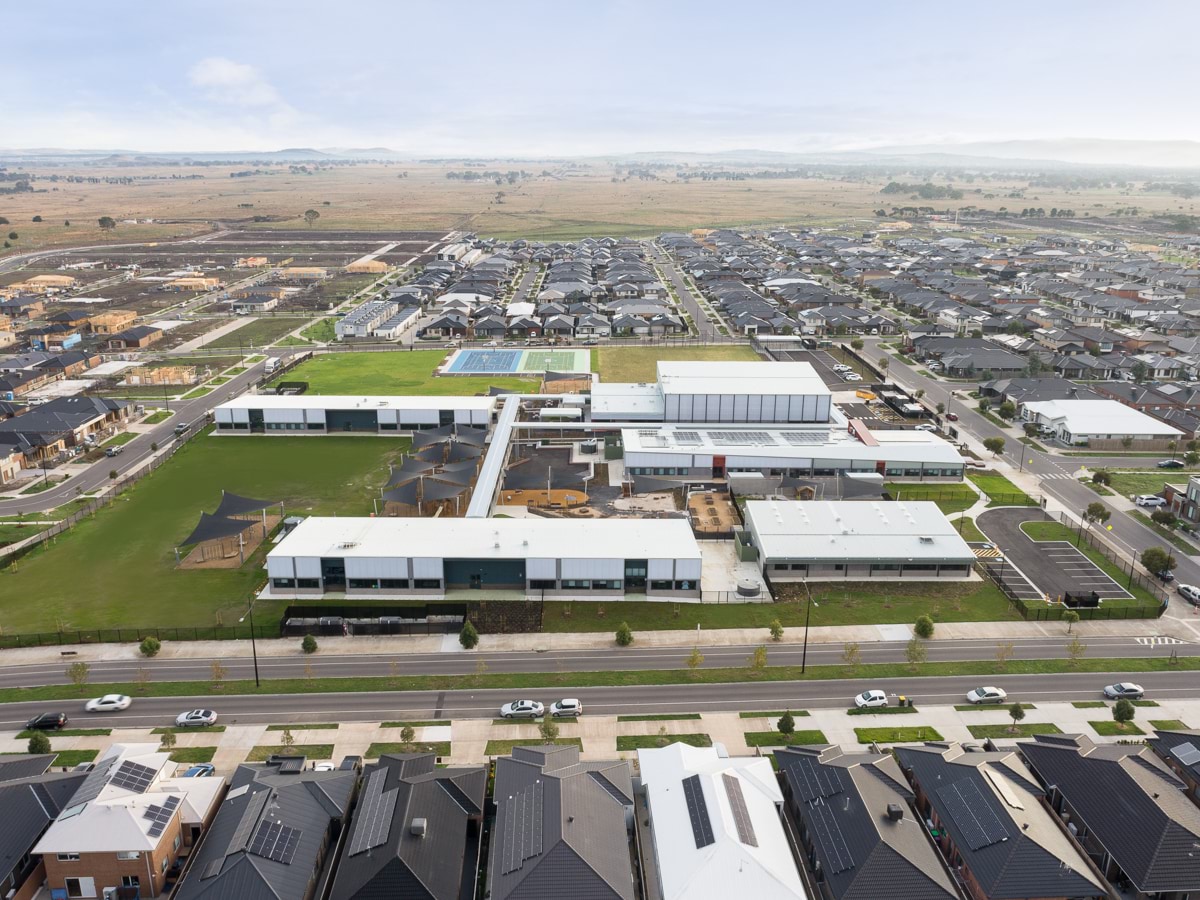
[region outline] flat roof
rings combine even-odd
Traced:
[[[405,396],[323,395],[307,394],[295,395],[245,394],[216,405],[215,409],[334,409],[338,410],[357,409],[475,409],[479,410],[490,409],[495,401],[495,397],[457,396]]]
[[[1167,436],[1180,436],[1181,431],[1153,417],[1114,400],[1059,399],[1042,401],[1030,401],[1023,404],[1025,409],[1051,420],[1064,419],[1064,427],[1073,434],[1102,434],[1120,436],[1127,434],[1155,434]]]
[[[308,517],[268,553],[268,558],[318,557],[518,559],[539,558],[600,559],[640,559],[644,558],[701,559],[700,551],[687,519],[651,519],[563,520],[556,519]]]
[[[745,505],[747,523],[757,536],[760,551],[765,559],[846,559],[870,561],[879,559],[946,560],[974,561],[974,553],[934,502],[749,500]]]
[[[626,415],[652,415],[660,419],[665,415],[665,405],[661,389],[657,383],[611,383],[597,382],[591,386],[591,406],[593,416],[610,419]]]
[[[777,394],[830,396],[830,390],[808,362],[724,361],[657,361],[658,380],[664,394]]]

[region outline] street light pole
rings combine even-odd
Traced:
[[[252,653],[256,687],[257,688],[261,687],[256,648],[256,641],[253,616],[253,601],[251,601],[248,607],[248,611],[247,615],[240,618],[239,623],[244,622],[248,616],[251,633]]]
[[[809,626],[811,611],[814,602],[806,580],[802,580],[801,583],[805,590],[807,598],[806,609],[805,628],[802,655],[802,663],[801,674],[805,674],[806,668],[807,648],[809,632]]]

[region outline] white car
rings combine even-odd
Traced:
[[[1166,501],[1163,497],[1155,495],[1139,495],[1134,497],[1135,504],[1140,507],[1155,508],[1166,505]]]
[[[967,701],[973,704],[996,703],[1002,703],[1006,700],[1007,696],[1006,692],[1002,689],[991,686],[987,686],[974,689],[967,693],[966,697]]]
[[[1143,687],[1135,683],[1126,682],[1113,684],[1105,687],[1103,692],[1106,699],[1118,700],[1119,699],[1141,699],[1144,695],[1144,691]]]
[[[853,371],[852,367],[848,365],[842,364],[836,364],[832,366],[833,371],[841,373],[844,372],[849,372]]]
[[[110,694],[88,701],[85,706],[86,712],[109,712],[122,711],[128,709],[133,701],[128,695]]]
[[[317,763],[313,766],[313,770],[319,772],[326,772],[335,771],[336,767],[333,762],[326,761]]]
[[[855,697],[854,701],[856,708],[875,708],[888,706],[888,698],[886,693],[881,690],[867,690]]]
[[[935,425],[928,423],[922,423],[915,426],[914,430],[918,431],[929,432],[935,432],[937,429]]]
[[[181,713],[176,717],[175,724],[178,727],[209,726],[213,725],[217,722],[218,716],[214,711],[202,709],[196,709]]]
[[[526,700],[516,700],[502,706],[500,710],[500,718],[538,718],[544,715],[544,705],[538,701]]]
[[[849,382],[859,382],[863,380],[862,376],[855,373],[848,373],[843,376],[844,381]]]
[[[583,711],[582,703],[577,699],[562,699],[551,704],[550,715],[553,717],[576,717],[582,715]]]
[[[1177,588],[1180,595],[1191,604],[1196,606],[1200,606],[1200,588],[1192,585],[1184,584],[1179,584]]]

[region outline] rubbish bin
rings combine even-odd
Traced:
[[[906,704],[909,708],[914,706],[914,699],[910,696],[906,698]]]
[[[898,697],[898,707],[906,707],[906,698],[903,694]]]

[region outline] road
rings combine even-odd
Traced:
[[[655,244],[651,243],[649,246],[653,257],[653,261],[666,276],[673,287],[683,307],[692,318],[701,340],[715,340],[718,334],[716,326],[709,321],[708,315],[702,308],[687,286],[673,260]]]
[[[848,708],[854,696],[867,688],[914,696],[919,705],[947,705],[965,702],[965,693],[980,684],[978,677],[956,676],[924,678],[903,678],[670,685],[550,689],[526,691],[475,689],[442,691],[220,696],[206,695],[137,699],[126,712],[89,717],[71,711],[76,704],[59,701],[0,704],[0,730],[18,729],[36,713],[58,709],[67,711],[73,726],[148,727],[169,724],[180,711],[195,708],[215,708],[224,724],[383,721],[411,719],[489,718],[496,715],[500,706],[520,694],[549,703],[567,690],[582,701],[588,714],[610,715],[631,713],[751,711],[755,710]],[[1102,687],[1121,678],[1110,673],[990,676],[987,681],[1006,690],[1013,701],[1044,702],[1100,699]],[[1200,672],[1163,672],[1138,676],[1150,699],[1192,699],[1200,689]]]

